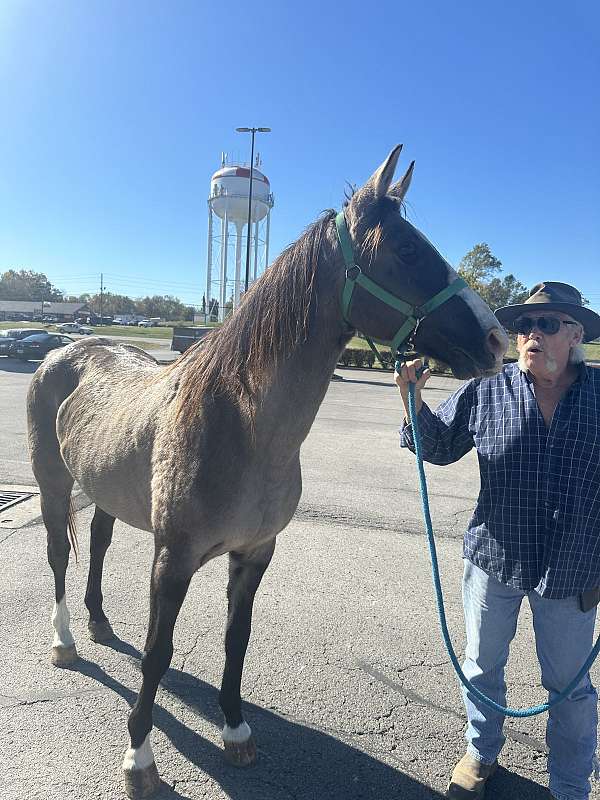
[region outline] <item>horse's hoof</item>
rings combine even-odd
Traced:
[[[246,741],[238,742],[224,741],[224,752],[226,760],[232,765],[236,767],[245,767],[251,765],[256,761],[257,753],[256,745],[252,735]]]
[[[161,782],[157,768],[154,762],[146,768],[133,770],[123,770],[124,781],[124,785],[127,796],[133,800],[149,797],[160,788]]]
[[[78,656],[75,644],[65,647],[60,647],[56,646],[52,647],[51,656],[51,663],[57,667],[70,667],[77,661]]]
[[[89,636],[94,643],[106,643],[115,638],[114,632],[108,620],[98,621],[89,620],[88,625]]]

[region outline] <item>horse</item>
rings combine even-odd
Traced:
[[[407,328],[417,351],[448,363],[457,377],[492,375],[500,369],[508,338],[487,306],[462,280],[425,237],[404,218],[403,201],[412,178],[414,161],[400,181],[392,182],[401,147],[397,145],[368,181],[348,198],[342,212],[327,211],[262,274],[226,322],[166,367],[133,345],[116,344],[101,336],[78,341],[48,356],[36,372],[28,393],[28,438],[34,475],[39,485],[42,515],[47,532],[47,552],[55,583],[51,663],[63,668],[78,659],[65,596],[65,578],[70,551],[78,546],[70,498],[76,480],[96,506],[91,526],[89,573],[85,597],[91,639],[104,643],[114,635],[102,605],[101,583],[104,557],[111,541],[115,518],[154,535],[154,555],[150,578],[150,609],[139,696],[128,718],[129,744],[123,762],[125,790],[135,800],[150,795],[161,785],[150,742],[155,694],[172,657],[174,626],[193,574],[211,559],[228,553],[229,563],[225,661],[219,700],[225,721],[222,733],[226,758],[239,767],[252,763],[257,755],[252,733],[242,714],[240,689],[255,594],[273,555],[276,538],[294,515],[302,489],[299,453],[326,392],[340,354],[356,330],[381,342],[397,342],[397,332]],[[425,308],[432,297],[440,299],[412,317],[410,309]]]

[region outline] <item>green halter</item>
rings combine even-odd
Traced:
[[[349,320],[350,311],[354,290],[357,285],[390,307],[395,308],[407,318],[391,340],[375,340],[391,347],[394,356],[403,350],[411,334],[417,327],[419,320],[424,318],[468,285],[462,278],[458,277],[446,287],[420,306],[414,306],[397,297],[366,276],[355,262],[352,244],[343,212],[339,212],[336,217],[336,229],[346,267],[346,279],[341,298],[342,313],[344,321],[351,327],[355,327]]]

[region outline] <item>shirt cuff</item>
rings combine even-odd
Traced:
[[[431,428],[431,422],[433,417],[435,423],[435,416],[426,403],[423,403],[417,417],[419,424],[419,428],[422,439],[426,437]],[[402,424],[399,430],[400,436],[400,446],[409,449],[414,452],[414,432],[412,423],[405,419]]]

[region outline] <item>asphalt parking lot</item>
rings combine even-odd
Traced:
[[[157,696],[153,746],[163,785],[156,797],[249,800],[375,799],[422,800],[442,797],[450,770],[463,751],[464,712],[456,682],[439,634],[413,456],[398,449],[399,399],[390,375],[368,370],[340,370],[341,380],[333,381],[302,452],[304,491],[296,516],[282,535],[256,600],[253,633],[243,680],[246,714],[260,748],[257,765],[238,772],[223,761],[220,744],[221,716],[216,698],[223,664],[226,559],[212,561],[194,577],[176,628],[174,658]],[[151,540],[148,535],[118,522],[105,567],[104,605],[118,637],[109,645],[93,644],[87,637],[83,598],[87,576],[86,536],[93,509],[81,498],[78,522],[82,555],[79,566],[71,565],[67,574],[67,596],[80,660],[71,671],[55,669],[49,662],[53,584],[45,553],[45,530],[35,517],[20,527],[0,527],[2,668],[0,682],[0,799],[87,800],[123,798],[120,765],[127,742],[126,718],[140,685],[139,659],[146,631]],[[458,652],[463,642],[460,593],[462,533],[478,490],[476,459],[471,453],[456,466],[427,469],[450,625]],[[507,722],[508,740],[487,793],[488,800],[540,800],[547,797],[544,744],[545,717]],[[0,360],[0,485],[33,484],[26,452],[24,398],[35,365]],[[523,611],[507,674],[510,704],[524,707],[545,700],[535,657],[528,608]],[[435,406],[459,383],[435,375],[429,383],[425,399]]]

